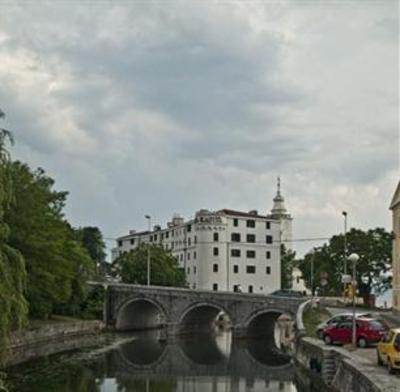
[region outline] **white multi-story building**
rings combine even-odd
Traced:
[[[280,288],[281,278],[280,244],[284,243],[290,248],[292,236],[292,218],[287,212],[284,205],[284,199],[280,193],[280,185],[278,181],[278,191],[270,214],[262,215],[255,210],[246,212],[224,209],[213,212],[206,210],[201,210],[195,213],[195,218],[187,221],[177,215],[168,223],[166,229],[155,225],[152,231],[137,232],[132,230],[129,234],[118,238],[116,248],[112,250],[112,260],[116,260],[118,256],[135,248],[141,243],[157,244],[170,251],[177,259],[181,268],[185,270],[187,283],[190,288],[199,289],[229,291],[240,291],[267,294]]]

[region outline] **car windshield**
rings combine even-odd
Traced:
[[[369,320],[369,325],[371,329],[376,330],[384,329],[384,328],[383,324],[378,321],[374,320],[370,321]]]

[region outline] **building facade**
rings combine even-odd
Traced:
[[[112,250],[113,261],[124,252],[128,252],[142,243],[156,244],[171,252],[177,259],[181,268],[185,269],[186,279],[189,287],[195,289],[230,291],[238,291],[267,294],[281,288],[281,273],[280,246],[283,242],[290,248],[292,232],[292,218],[285,208],[284,199],[280,192],[280,185],[278,182],[278,191],[270,214],[262,215],[255,210],[245,212],[226,209],[215,211],[201,210],[195,213],[194,219],[186,221],[176,214],[164,229],[155,225],[152,231],[139,232],[131,231],[128,235],[117,238],[117,247]]]
[[[400,183],[399,181],[391,203],[390,208],[392,211],[392,224],[394,237],[393,242],[393,247],[392,270],[393,278],[392,282],[393,308],[394,311],[400,313]]]

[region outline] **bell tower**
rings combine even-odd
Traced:
[[[286,209],[285,204],[285,200],[281,193],[281,181],[279,176],[277,179],[277,191],[276,195],[273,200],[273,207],[268,217],[274,219],[279,220],[280,224],[280,239],[287,249],[292,248],[292,223],[293,219]]]

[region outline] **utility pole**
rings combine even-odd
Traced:
[[[149,242],[147,252],[147,286],[150,286],[151,266],[150,263],[150,241],[151,223],[151,216],[149,215],[145,215],[145,217],[148,221],[149,240]]]

